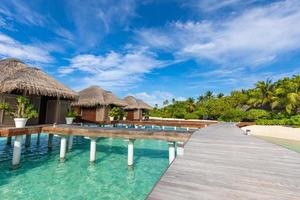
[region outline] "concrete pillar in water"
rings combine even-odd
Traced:
[[[184,142],[177,142],[177,155],[179,156],[183,156],[184,154]]]
[[[60,151],[60,161],[64,161],[66,156],[67,139],[67,138],[66,136],[62,136],[61,138]]]
[[[10,135],[8,138],[7,136],[7,140],[6,145],[11,145],[12,137]]]
[[[96,160],[96,138],[90,138],[91,141],[90,146],[90,162],[95,162]]]
[[[134,143],[135,139],[129,139],[128,144],[128,166],[132,166],[133,165],[134,157]]]
[[[170,164],[174,161],[175,157],[175,143],[170,141],[168,142],[169,148],[169,164]]]
[[[36,144],[39,145],[40,143],[40,135],[42,134],[38,133],[37,136]]]
[[[49,134],[48,137],[48,148],[51,149],[52,149],[53,143],[53,134]]]
[[[15,166],[20,164],[21,155],[22,145],[23,135],[17,135],[19,136],[15,136],[14,147],[13,152],[13,156],[12,165]]]
[[[31,145],[31,134],[30,136],[29,134],[25,136],[25,147],[30,147]]]
[[[68,151],[71,151],[73,144],[73,135],[70,135],[68,138]]]

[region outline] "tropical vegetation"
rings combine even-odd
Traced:
[[[275,82],[269,80],[257,82],[254,88],[233,91],[228,95],[224,95],[223,93],[215,94],[211,91],[208,91],[204,94],[199,96],[196,101],[194,98],[188,98],[184,101],[177,101],[173,99],[170,104],[169,101],[165,100],[162,108],[155,107],[150,114],[151,116],[169,118],[198,119],[208,119],[224,121],[243,121],[256,122],[259,124],[267,124],[300,125],[300,75],[296,75],[290,78],[286,77]]]

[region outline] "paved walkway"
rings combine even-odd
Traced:
[[[148,198],[151,200],[166,199],[178,200],[182,199],[197,200],[203,199],[214,200],[241,200],[245,199],[274,200],[284,199],[289,200],[300,200],[300,154],[256,138],[252,136],[243,135],[240,129],[231,124],[220,124],[210,126],[194,133],[185,148],[185,155],[176,159],[152,191]]]

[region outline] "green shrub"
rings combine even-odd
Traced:
[[[199,119],[199,115],[198,117],[197,113],[193,112],[194,113],[186,113],[184,116],[185,119]]]
[[[260,119],[266,119],[270,118],[270,113],[268,111],[260,109],[252,109],[248,111],[244,114],[243,121],[253,122]]]
[[[238,122],[242,120],[245,114],[245,112],[239,109],[230,109],[225,111],[224,111],[219,118],[219,120],[223,121],[227,121]]]
[[[300,127],[300,115],[295,115],[297,116],[293,116],[289,118],[277,119],[262,119],[256,120],[256,124],[261,125],[287,125],[296,127]]]

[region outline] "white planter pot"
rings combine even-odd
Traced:
[[[123,121],[126,121],[126,117],[123,117]]]
[[[71,125],[73,122],[74,118],[70,117],[66,117],[65,120],[66,118],[66,123],[67,125]]]
[[[15,123],[15,127],[18,128],[24,128],[25,127],[28,120],[27,118],[16,118],[14,119]]]
[[[114,117],[109,117],[110,121],[114,121]]]

